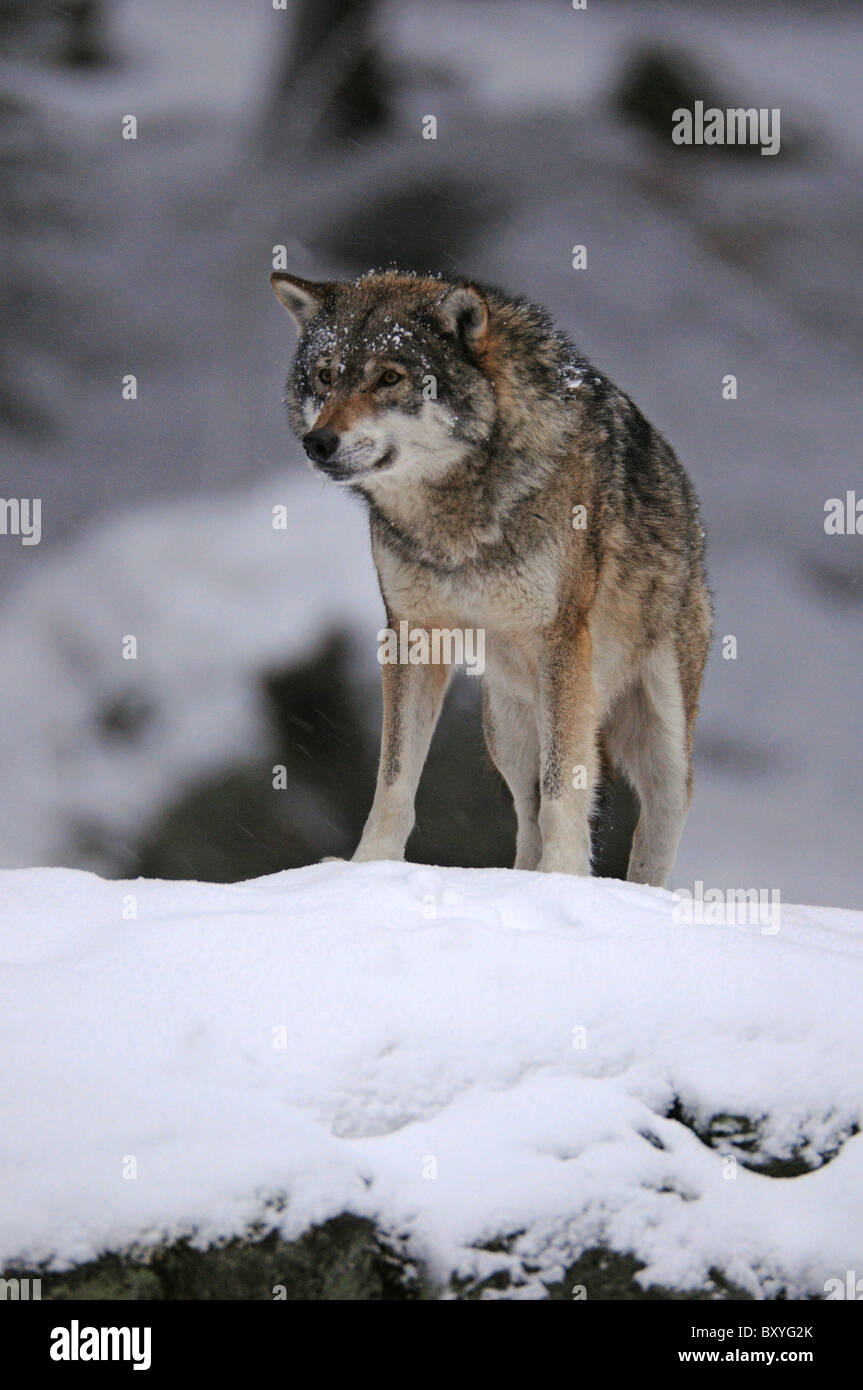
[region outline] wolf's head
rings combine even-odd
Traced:
[[[357,486],[373,495],[379,487],[433,481],[446,475],[466,454],[489,438],[495,419],[495,390],[489,364],[489,308],[483,291],[475,285],[400,272],[371,273],[354,282],[312,282],[278,271],[271,278],[274,290],[299,327],[300,337],[286,392],[291,423],[314,467],[336,481]]]

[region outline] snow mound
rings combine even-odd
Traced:
[[[856,1137],[863,1095],[863,913],[782,905],[780,929],[683,922],[672,894],[617,882],[487,870],[444,870],[412,865],[331,863],[235,885],[106,880],[78,871],[43,869],[0,873],[0,1046],[4,1132],[0,1152],[0,1264],[49,1262],[55,1270],[100,1254],[191,1234],[198,1245],[243,1232],[262,1218],[289,1239],[346,1210],[403,1237],[439,1280],[508,1268],[522,1297],[535,1297],[586,1249],[603,1244],[644,1261],[641,1281],[694,1290],[716,1269],[755,1296],[816,1294],[863,1261],[863,1136]],[[785,1179],[751,1169],[791,1155],[813,1170]],[[744,1127],[749,1147],[716,1135]]]

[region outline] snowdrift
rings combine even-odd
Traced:
[[[402,1240],[440,1288],[506,1271],[507,1297],[538,1298],[585,1252],[602,1247],[637,1259],[641,1285],[691,1291],[708,1287],[715,1272],[751,1297],[825,1297],[825,1282],[863,1268],[863,1136],[857,1135],[863,1097],[863,913],[783,905],[775,922],[689,921],[672,894],[613,881],[390,864],[328,863],[237,885],[105,880],[77,871],[42,869],[0,873],[3,1139],[0,1149],[0,1267],[64,1269],[110,1251],[140,1251],[186,1236],[197,1248],[263,1227],[289,1240],[342,1213],[353,1213]]]

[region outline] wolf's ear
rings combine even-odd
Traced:
[[[451,287],[436,303],[437,312],[445,330],[460,337],[467,347],[474,350],[480,347],[488,329],[488,310],[486,302],[479,290],[471,285]]]
[[[278,298],[294,319],[301,331],[320,309],[327,294],[331,287],[328,283],[319,283],[305,280],[282,271],[273,271],[270,278],[272,286]]]

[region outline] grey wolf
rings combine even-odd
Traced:
[[[299,340],[286,392],[289,419],[315,469],[361,496],[369,512],[372,550],[390,629],[484,629],[483,725],[490,755],[510,788],[517,815],[516,868],[589,875],[591,867],[590,816],[604,758],[629,780],[641,806],[627,871],[630,881],[665,885],[691,799],[693,733],[711,630],[711,603],[704,570],[704,533],[693,487],[671,448],[627,396],[594,368],[540,308],[481,283],[396,271],[370,273],[351,283],[317,282],[275,271],[272,287],[299,327]],[[443,663],[384,663],[382,748],[375,796],[355,860],[401,859],[413,824],[416,790],[452,669]]]

